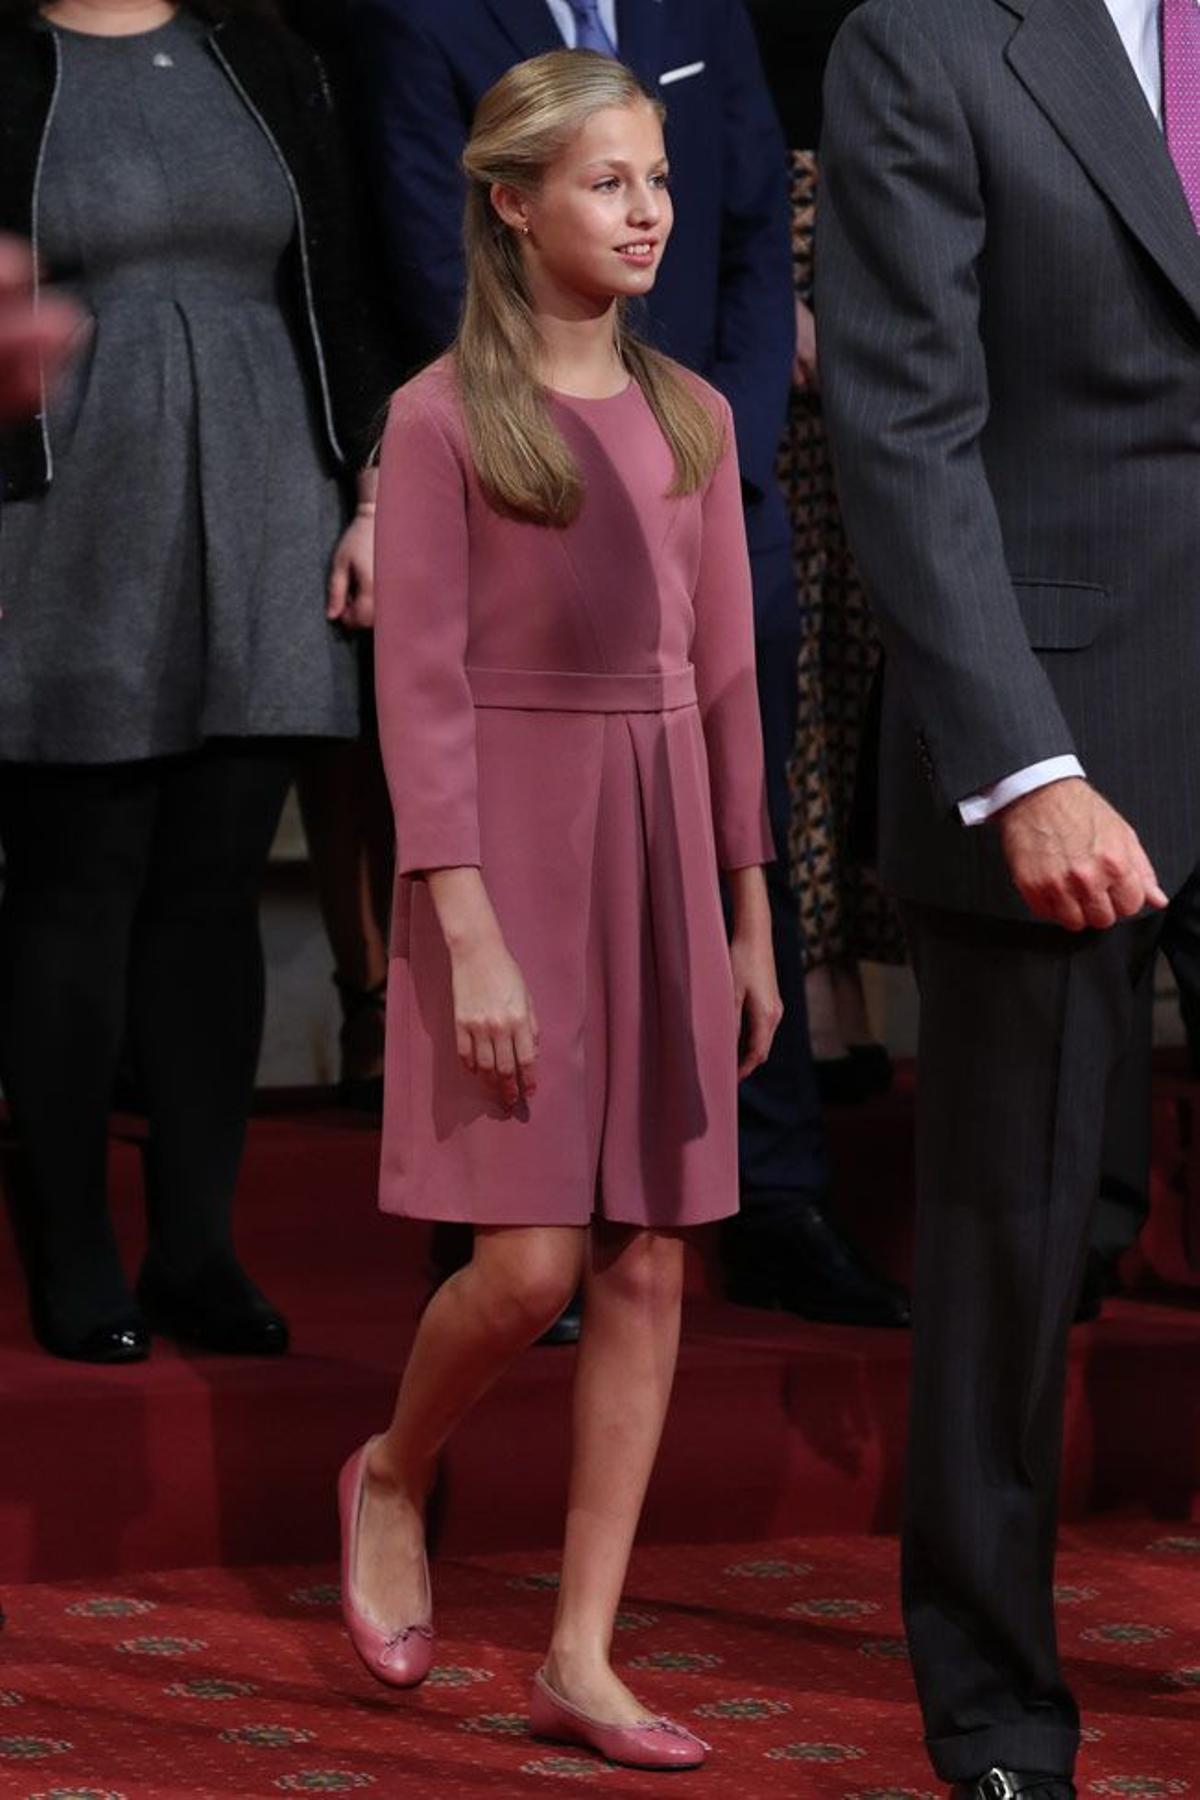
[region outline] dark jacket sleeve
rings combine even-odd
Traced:
[[[333,414],[332,427],[352,469],[365,466],[377,448],[386,417],[387,402],[404,373],[404,348],[389,305],[379,249],[363,178],[354,179],[347,123],[319,56],[291,32],[282,34],[298,116],[304,131],[303,197],[307,211],[305,247]]]
[[[971,134],[948,73],[906,0],[872,0],[851,16],[834,49],[827,78],[815,265],[823,398],[849,536],[867,585],[895,677],[932,760],[934,780],[947,807],[1042,759],[1075,752],[1071,733],[1022,623],[980,445],[989,410],[988,374],[980,329],[980,265],[985,237],[985,207]]]
[[[795,322],[786,149],[762,68],[752,25],[742,0],[727,0],[719,42],[722,76],[723,173],[720,287],[716,360],[705,374],[725,395],[733,409],[743,481],[764,494],[772,482],[785,419],[795,342]]]
[[[456,333],[465,276],[462,236],[465,184],[459,165],[469,130],[470,108],[460,93],[446,55],[403,0],[355,0],[352,9],[352,52],[366,148],[372,170],[395,304],[411,340],[414,363],[430,360],[448,347]]]

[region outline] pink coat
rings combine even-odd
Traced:
[[[397,870],[390,960],[381,1204],[388,1212],[493,1225],[585,1225],[592,1216],[667,1229],[722,1217],[737,1210],[736,1019],[717,872],[770,860],[754,661],[750,579],[731,417],[723,398],[689,375],[723,421],[727,448],[704,493],[669,499],[673,458],[639,387],[602,401],[552,396],[553,412],[585,475],[585,503],[566,531],[502,517],[485,502],[472,466],[450,361],[444,358],[394,396],[384,440],[377,519],[377,679],[380,731],[397,829]],[[506,940],[528,983],[541,1026],[537,1092],[529,1105],[507,1115],[457,1057],[448,960],[422,871],[479,865]]]

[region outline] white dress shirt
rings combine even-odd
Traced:
[[[1104,0],[1156,119],[1162,121],[1161,0]],[[1025,794],[1059,779],[1085,775],[1081,764],[1075,756],[1062,756],[1042,761],[1017,772],[989,788],[958,803],[963,824],[979,825]]]
[[[576,21],[568,0],[545,0],[567,46],[573,49],[577,43]],[[616,0],[599,0],[598,9],[599,17],[615,49],[618,45],[616,14]]]
[[[1106,0],[1106,4],[1156,119],[1162,119],[1161,4],[1161,0]]]

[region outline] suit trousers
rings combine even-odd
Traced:
[[[777,856],[766,872],[775,958],[784,1015],[767,1061],[741,1084],[739,1091],[739,1166],[742,1211],[777,1220],[786,1213],[787,1197],[823,1200],[829,1180],[826,1132],[809,1039],[798,903],[789,880],[787,850],[791,810],[788,767],[795,745],[798,697],[799,613],[786,519],[780,539],[766,520],[761,528],[749,512],[748,521],[754,589],[757,674],[769,815]]]
[[[1136,1001],[1131,1043],[1110,1091],[1099,1201],[1091,1235],[1092,1247],[1112,1263],[1136,1242],[1150,1210],[1151,1123],[1155,972],[1153,962],[1146,968]],[[1173,899],[1163,924],[1160,946],[1174,974],[1193,1074],[1200,1071],[1200,871],[1195,871]]]
[[[903,1551],[903,1599],[911,1652],[933,1766],[945,1781],[975,1778],[994,1765],[1070,1774],[1078,1747],[1079,1713],[1059,1666],[1053,1603],[1053,1575],[1068,1336],[1078,1299],[1098,1186],[1108,1089],[1130,1041],[1137,993],[1162,929],[1159,917],[1076,935],[1045,926],[992,920],[909,904],[904,913],[921,999],[917,1134],[918,1227],[914,1283],[914,1366]]]

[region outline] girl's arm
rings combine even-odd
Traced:
[[[725,871],[772,861],[774,854],[766,811],[762,739],[755,665],[753,598],[732,415],[726,402],[720,401],[725,432],[725,453],[703,497],[701,555],[693,601],[695,618],[692,654],[708,758],[718,861]]]
[[[376,677],[380,739],[395,818],[397,875],[424,874],[450,957],[458,1050],[465,1067],[483,1077],[509,1107],[534,1092],[537,1024],[521,972],[507,949],[480,872],[475,710],[465,668],[468,633],[468,551],[465,471],[445,426],[420,399],[403,390],[393,399],[381,454],[377,499],[376,588],[377,592]]]
[[[520,968],[507,949],[480,872],[473,868],[449,868],[427,872],[427,882],[444,940],[450,954],[457,1048],[464,1067],[493,1085],[502,1103],[511,1108],[536,1093],[537,1019]]]
[[[376,519],[376,680],[381,748],[395,815],[398,874],[480,864],[475,715],[465,664],[468,636],[468,547],[465,470],[446,425],[410,386],[393,397],[381,450]]]
[[[739,1076],[744,1077],[765,1060],[782,1013],[774,966],[769,905],[762,865],[774,856],[766,812],[762,739],[754,656],[753,599],[732,416],[722,401],[726,440],[724,455],[703,499],[701,561],[694,598],[695,624],[692,653],[708,759],[717,852],[734,911],[730,951],[741,1036]]]

